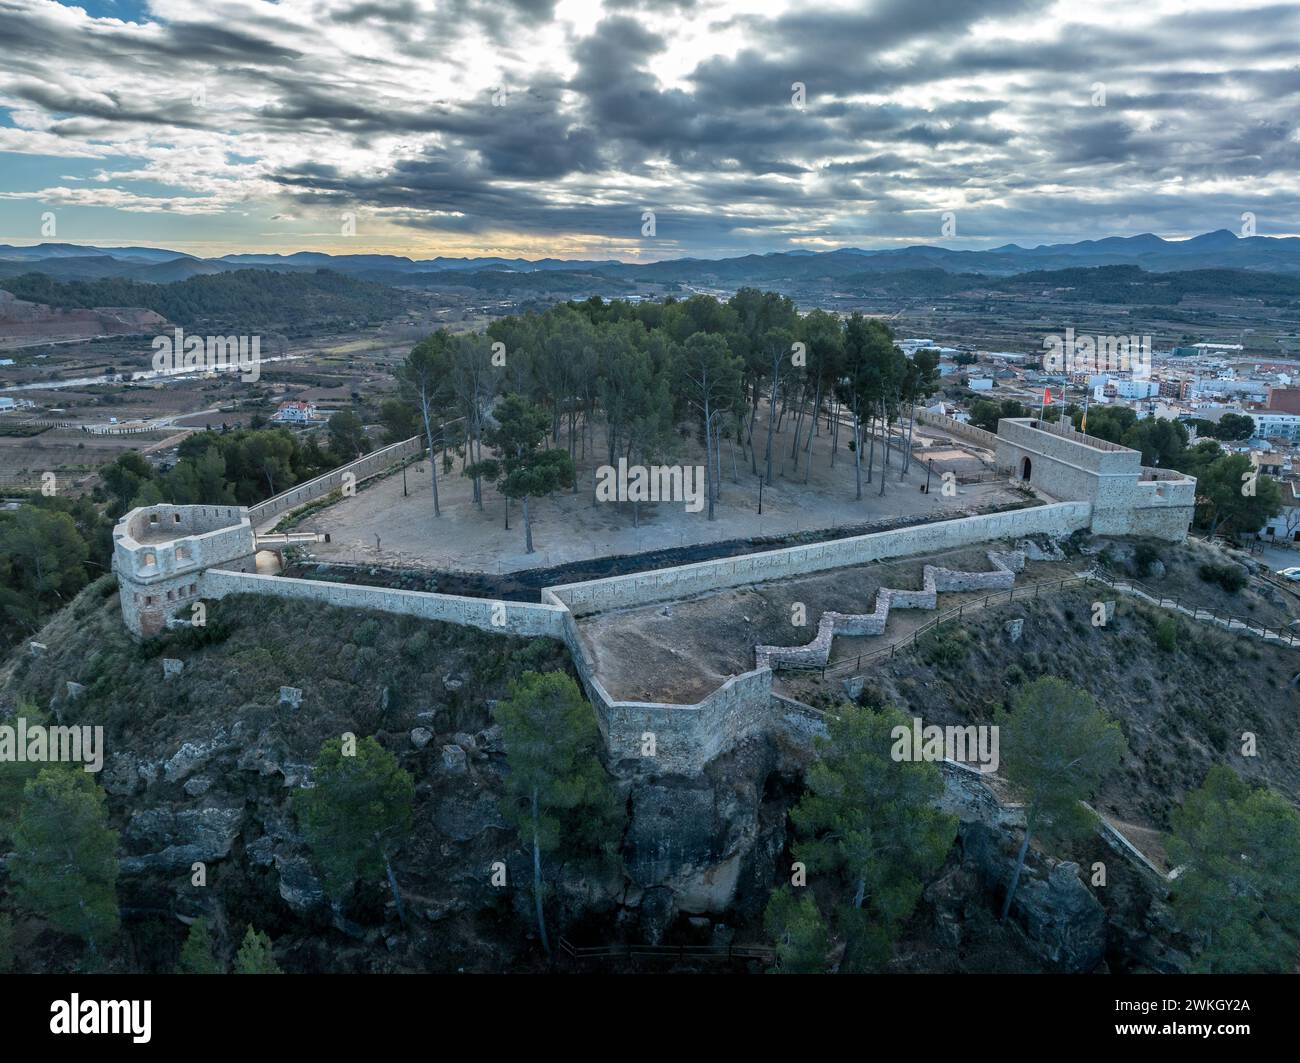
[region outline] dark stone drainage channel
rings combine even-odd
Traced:
[[[284,574],[291,577],[521,602],[539,603],[541,590],[546,587],[648,571],[791,546],[828,541],[931,523],[924,517],[888,519],[860,525],[810,531],[782,536],[728,540],[723,542],[592,559],[547,568],[529,569],[503,574],[455,572],[331,562],[300,562],[290,565]],[[1030,508],[1040,503],[1026,501],[982,508],[958,513],[949,519]]]

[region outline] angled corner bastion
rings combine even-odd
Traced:
[[[258,550],[281,550],[309,537],[256,535],[247,507],[163,505],[139,508],[125,515],[114,530],[114,570],[118,578],[124,623],[137,636],[157,636],[188,604],[201,599],[219,599],[236,594],[254,594],[307,601],[340,608],[369,609],[468,626],[503,634],[565,638],[562,607],[264,575],[255,572]]]
[[[137,508],[127,513],[114,528],[113,568],[118,578],[124,622],[132,634],[151,637],[163,630],[169,618],[186,605],[203,597],[201,582],[203,573],[214,566],[248,572],[255,568],[256,540],[246,508],[235,506],[185,506],[161,505]]]
[[[1031,417],[999,420],[996,453],[998,466],[1011,469],[1013,477],[1059,500],[1086,501],[1092,508],[1090,528],[1094,534],[1148,536],[1181,543],[1193,518],[1196,479],[1181,473],[1142,466],[1140,452]]]

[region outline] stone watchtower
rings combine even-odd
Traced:
[[[1050,497],[1064,501],[1087,501],[1091,506],[1091,529],[1095,534],[1151,536],[1177,542],[1184,540],[1195,509],[1196,479],[1176,471],[1142,466],[1140,452],[1075,431],[1061,423],[1049,423],[1033,418],[1003,418],[998,423],[996,450],[998,467],[1010,469],[1014,480],[1031,485]]]
[[[125,514],[114,530],[113,568],[119,583],[121,604],[125,625],[137,637],[159,634],[178,611],[199,598],[202,571],[215,567],[239,571],[255,571],[256,539],[246,507],[157,505],[137,508]]]

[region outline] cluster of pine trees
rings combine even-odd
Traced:
[[[252,505],[365,454],[371,447],[360,418],[349,409],[332,415],[323,443],[315,432],[302,435],[285,428],[258,428],[197,432],[188,436],[179,446],[175,465],[164,471],[156,470],[140,453],[129,450],[102,471],[101,478],[109,505],[109,515],[116,518],[136,506],[159,504]]]
[[[935,806],[944,787],[938,763],[896,761],[891,755],[894,728],[911,724],[899,710],[845,705],[828,717],[828,738],[818,741],[818,758],[808,773],[808,790],[790,813],[796,836],[791,879],[772,893],[763,921],[777,953],[773,973],[862,972],[885,969],[922,898],[923,889],[948,861],[958,821]],[[1300,870],[1300,815],[1284,797],[1269,789],[1250,786],[1226,766],[1216,766],[1174,811],[1167,847],[1171,861],[1182,870],[1172,887],[1171,905],[1179,926],[1192,942],[1195,970],[1216,973],[1293,972],[1300,943],[1300,898],[1293,887]],[[1054,853],[1094,831],[1097,817],[1085,804],[1120,767],[1128,748],[1121,729],[1087,692],[1059,678],[1046,675],[1025,686],[993,719],[1000,732],[1001,775],[1022,798],[1026,821],[1017,855],[1001,895],[1000,920],[1010,917],[1032,841],[1045,841]]]
[[[433,334],[414,348],[400,371],[405,398],[386,403],[382,412],[392,438],[422,430],[431,452],[444,452],[443,471],[450,471],[452,449],[464,456],[475,503],[482,507],[482,482],[499,467],[483,450],[498,398],[509,395],[541,413],[551,448],[566,450],[572,466],[590,454],[613,465],[620,456],[633,465],[667,464],[680,454],[683,440],[693,430],[705,452],[709,520],[726,474],[738,480],[741,462],[770,484],[787,464],[806,482],[810,474],[813,436],[822,430],[832,435],[831,464],[843,443],[854,464],[856,498],[879,472],[881,494],[899,430],[910,434],[909,406],[937,388],[937,351],[903,355],[886,323],[857,314],[845,319],[818,309],[801,316],[787,297],[746,287],[724,302],[705,295],[643,303],[594,299],[495,321],[482,335]],[[578,485],[568,473],[542,480],[548,490]],[[897,461],[900,478],[905,474],[911,450],[904,445]],[[436,462],[432,468],[434,513],[439,512]],[[506,417],[523,418],[528,412],[516,406]]]

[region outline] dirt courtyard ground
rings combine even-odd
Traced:
[[[535,554],[525,553],[522,513],[517,503],[510,506],[510,529],[504,528],[505,501],[492,486],[485,487],[485,509],[480,513],[471,501],[471,482],[460,474],[459,462],[448,476],[439,467],[440,518],[434,518],[427,462],[361,486],[357,494],[303,518],[300,528],[330,533],[332,541],[312,551],[318,559],[479,572],[505,572],[668,548],[856,525],[891,517],[948,518],[983,507],[1023,500],[1023,496],[1002,482],[958,486],[954,495],[943,494],[940,481],[945,470],[965,474],[985,469],[976,450],[960,445],[938,430],[918,425],[914,440],[920,447],[905,480],[899,483],[899,453],[893,454],[883,497],[880,493],[879,440],[875,483],[863,485],[863,500],[855,501],[853,453],[847,447],[849,431],[842,428],[834,469],[830,467],[831,440],[823,420],[820,436],[813,441],[811,476],[805,485],[803,452],[797,469],[789,456],[794,436],[788,431],[775,434],[773,485],[762,487],[762,516],[758,514],[759,478],[752,473],[749,452],[733,454],[724,440],[721,497],[712,523],[705,512],[687,512],[682,503],[642,504],[639,528],[634,527],[631,503],[593,502],[594,469],[605,460],[603,430],[596,430],[596,450],[602,458],[579,461],[577,493],[564,492],[531,503]],[[683,442],[682,462],[702,465],[705,456],[694,437]],[[761,417],[754,435],[759,469],[763,467],[765,425]],[[935,457],[930,493],[922,493],[929,458]]]
[[[832,570],[803,578],[762,583],[683,600],[580,618],[579,629],[601,683],[617,699],[688,704],[700,701],[729,678],[755,668],[754,649],[756,644],[799,645],[813,640],[823,611],[854,613],[871,612],[880,586],[919,590],[925,563],[972,571],[991,571],[987,550],[1010,548],[1010,544],[989,543],[978,547]],[[890,640],[907,634],[936,615],[929,610],[892,610],[883,639]],[[1077,559],[1070,563],[1029,562],[1017,583],[1066,575],[1085,566]],[[882,645],[882,635],[853,638],[836,637],[831,652],[835,660]],[[938,611],[978,598],[978,593],[939,594]],[[796,602],[804,605],[805,624],[798,628],[792,623]]]

